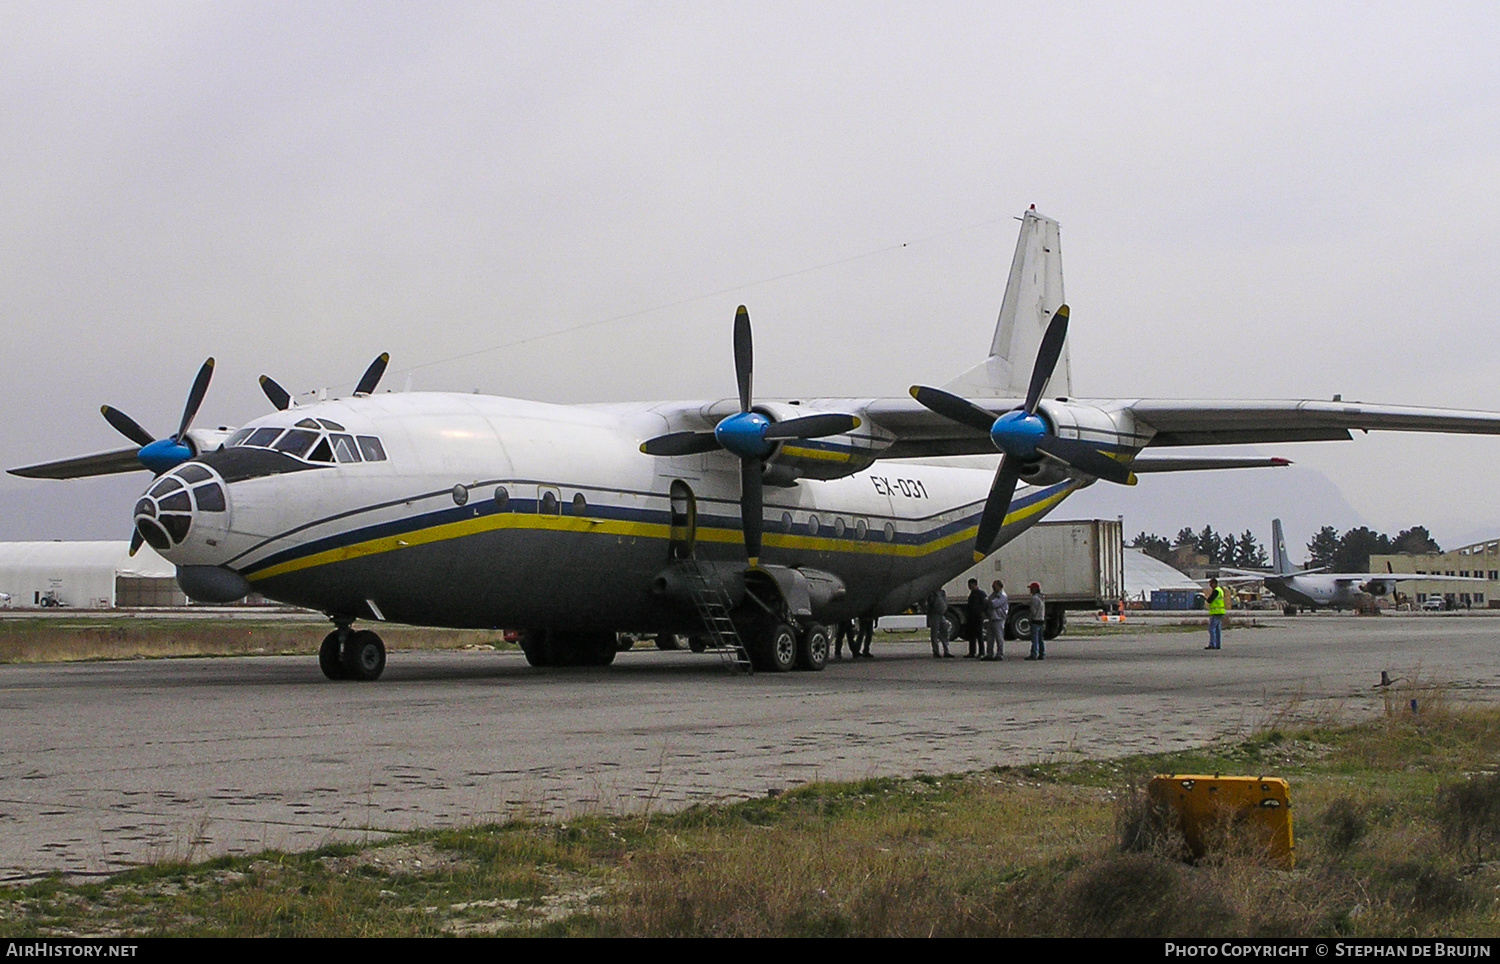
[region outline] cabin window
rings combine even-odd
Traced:
[[[845,535],[846,528],[845,521],[841,518],[836,518],[834,522],[834,534],[836,538],[841,538]]]
[[[864,540],[867,535],[868,526],[865,520],[859,518],[855,525],[855,538],[859,540]]]
[[[358,436],[357,439],[359,447],[365,461],[373,462],[386,460],[386,455],[379,439],[371,436]]]
[[[542,494],[540,501],[540,510],[541,514],[556,516],[560,514],[559,507],[559,501],[556,496],[552,492],[548,491]]]
[[[586,515],[587,505],[585,496],[581,492],[575,494],[572,500],[572,515],[579,517]]]
[[[894,542],[896,537],[896,530],[893,524],[888,522],[884,527],[884,534],[887,542]]]
[[[784,512],[782,516],[782,523],[783,529],[787,532],[791,532],[794,525],[794,520],[792,514],[789,512]]]
[[[497,511],[504,512],[509,511],[510,505],[510,496],[507,489],[503,485],[495,488],[494,499]]]
[[[810,535],[815,536],[819,533],[820,525],[818,518],[814,515],[809,517],[807,523],[807,530]]]

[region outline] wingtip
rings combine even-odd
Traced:
[[[1281,457],[1272,457],[1271,464],[1274,467],[1285,467],[1293,464],[1292,460]]]
[[[921,390],[921,386],[914,385],[909,387],[909,393],[914,399],[919,397],[919,393]]]
[[[1068,305],[1064,304],[1059,307],[1056,314],[1064,318],[1069,318],[1069,309]]]

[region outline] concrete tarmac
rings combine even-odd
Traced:
[[[0,666],[0,876],[16,879],[51,871],[98,875],[138,863],[375,838],[382,832],[537,815],[679,807],[693,801],[754,796],[811,780],[949,772],[1083,755],[1108,756],[1181,748],[1297,716],[1335,714],[1353,720],[1381,711],[1380,672],[1448,684],[1449,699],[1500,702],[1500,618],[1475,615],[1261,616],[1264,627],[1230,630],[1221,653],[1205,652],[1206,632],[1140,632],[1108,637],[1065,637],[1049,644],[1046,662],[1025,662],[1022,644],[1010,643],[1005,663],[931,659],[926,641],[893,642],[877,632],[875,660],[834,662],[823,673],[729,675],[715,655],[632,650],[606,670],[533,670],[515,653],[393,652],[383,679],[374,684],[326,682],[311,657],[258,657]]]

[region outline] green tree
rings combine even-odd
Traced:
[[[1172,543],[1174,548],[1197,543],[1197,536],[1190,527],[1183,527],[1178,533]]]
[[[1308,558],[1306,564],[1308,568],[1327,568],[1333,565],[1334,558],[1339,549],[1340,539],[1337,530],[1331,526],[1325,526],[1320,529],[1311,542],[1307,543]]]
[[[1166,538],[1143,530],[1130,543],[1130,547],[1141,549],[1149,556],[1164,562],[1168,561],[1172,546]]]
[[[1266,568],[1269,563],[1265,549],[1258,542],[1253,532],[1247,528],[1235,543],[1233,565],[1246,569]]]
[[[1408,554],[1436,554],[1442,551],[1439,545],[1424,526],[1416,526],[1399,533],[1392,543],[1391,551],[1395,553]]]
[[[1391,540],[1387,536],[1362,526],[1348,530],[1340,539],[1338,548],[1334,555],[1333,564],[1334,571],[1349,572],[1368,572],[1370,564],[1369,558],[1371,554],[1389,554],[1392,550]]]
[[[1223,543],[1221,539],[1208,524],[1195,538],[1196,552],[1207,557],[1210,565],[1217,565],[1223,563]]]

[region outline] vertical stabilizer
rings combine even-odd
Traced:
[[[1032,208],[1024,217],[988,359],[943,386],[947,390],[966,397],[976,396],[1025,398],[1043,334],[1054,312],[1065,303],[1058,221],[1041,216]],[[1069,352],[1066,344],[1046,391],[1049,396],[1072,396]]]
[[[1274,569],[1274,573],[1280,575],[1291,574],[1294,570],[1287,553],[1281,519],[1273,519],[1272,528],[1272,549]]]

